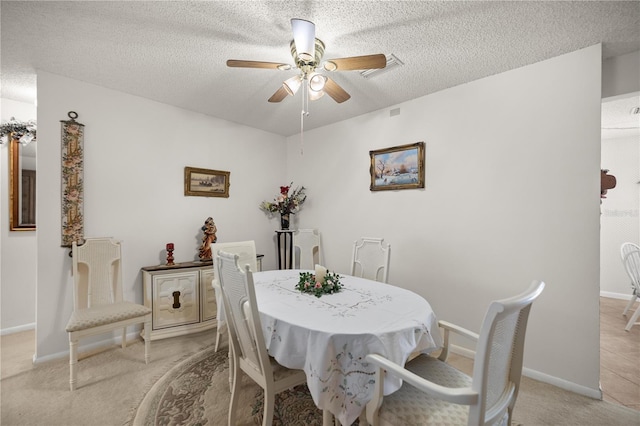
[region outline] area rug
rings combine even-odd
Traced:
[[[215,352],[211,346],[174,366],[149,390],[127,425],[142,426],[168,425],[213,426],[226,425],[230,398],[229,383],[228,354],[226,346]],[[553,386],[524,377],[514,415],[512,426],[566,425],[571,426],[626,426],[640,424],[640,412],[566,391]],[[314,404],[305,384],[276,395],[273,426],[313,426],[322,424],[322,412]],[[262,389],[242,373],[236,426],[258,425],[262,423],[263,398]]]
[[[215,352],[212,348],[208,348],[172,368],[162,379],[157,382],[147,394],[137,410],[132,426],[143,426],[168,425],[174,426],[185,425],[193,426],[226,424],[230,399],[229,382],[228,353],[225,347]],[[275,411],[273,425],[322,425],[322,412],[314,404],[305,384],[276,395]],[[258,425],[262,424],[263,390],[243,374],[240,389],[240,399],[237,412],[237,425]]]

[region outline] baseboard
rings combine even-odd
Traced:
[[[554,376],[551,376],[529,368],[523,367],[523,375],[532,379],[555,386],[564,390],[599,400],[602,400],[602,390],[600,389],[595,390],[581,385],[576,384]],[[475,352],[466,348],[455,345],[450,345],[450,351],[466,358],[474,359]]]
[[[603,396],[601,388],[597,389],[593,389],[549,375],[542,373],[538,371],[523,367],[523,374],[525,376],[541,382],[550,384],[557,387],[574,393],[592,398],[598,400],[602,400]]]
[[[632,290],[630,289],[628,294],[608,292],[606,291],[600,291],[600,296],[603,297],[617,299],[621,299],[628,300],[631,298],[632,294]]]
[[[97,342],[82,345],[82,339],[78,347],[78,353],[88,352],[110,347],[114,345],[120,346],[122,340],[120,332],[118,335],[111,338],[106,338]],[[34,365],[58,359],[69,357],[69,351],[67,350],[56,353],[38,357],[34,353],[33,360]],[[125,335],[128,342],[129,342],[140,338],[140,330],[129,332]]]
[[[474,359],[475,357],[475,351],[456,345],[452,344],[450,344],[450,350],[451,352],[462,356],[470,359]]]
[[[35,323],[29,323],[31,324],[26,324],[19,326],[6,328],[0,330],[0,336],[3,335],[7,335],[21,332],[25,331],[34,330],[36,325]]]

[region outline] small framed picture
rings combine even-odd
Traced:
[[[370,151],[370,170],[371,180],[370,191],[390,190],[425,188],[425,173],[424,169],[425,157],[424,142],[417,142],[417,143]]]
[[[184,184],[184,196],[220,197],[229,198],[230,172],[224,171],[196,168],[190,167],[185,167]]]

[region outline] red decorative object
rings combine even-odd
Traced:
[[[167,265],[174,265],[174,256],[173,258],[174,244],[172,243],[168,243],[166,244],[167,256]]]

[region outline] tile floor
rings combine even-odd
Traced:
[[[604,395],[603,399],[610,402],[640,410],[640,325],[633,326],[630,332],[625,332],[624,328],[628,318],[622,316],[622,312],[628,300],[600,298],[600,311],[601,356],[600,367],[601,385]],[[1,378],[29,369],[34,350],[33,345],[35,338],[34,330],[4,336],[0,337]],[[472,361],[462,357],[453,356],[452,361],[454,357],[461,364],[457,367],[463,370],[472,370]],[[638,306],[638,301],[634,307]]]
[[[629,332],[623,330],[629,318],[640,302],[637,302],[625,318],[621,314],[629,300],[615,299],[600,297],[600,379],[604,400],[626,406],[640,411],[640,325],[634,325]]]

